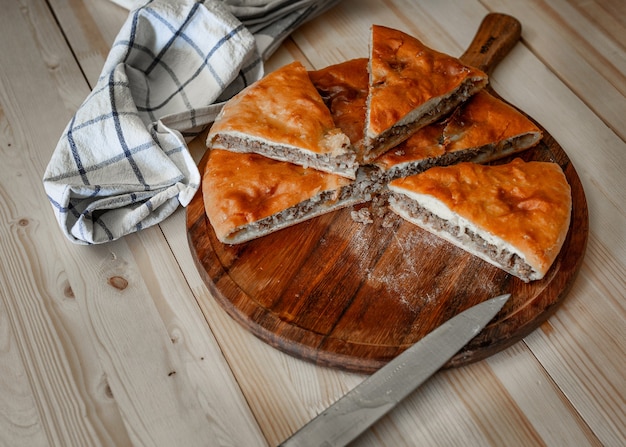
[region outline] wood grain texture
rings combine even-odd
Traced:
[[[244,244],[229,246],[218,243],[205,216],[201,193],[194,199],[187,209],[189,240],[199,268],[213,294],[230,315],[266,342],[293,355],[324,365],[360,372],[373,372],[450,317],[472,305],[502,293],[512,293],[512,298],[495,320],[450,362],[448,366],[458,366],[484,358],[520,340],[548,318],[565,296],[580,266],[585,249],[588,230],[586,198],[576,172],[561,147],[546,131],[539,145],[523,154],[526,160],[554,161],[561,165],[572,187],[574,204],[572,224],[563,248],[553,267],[543,280],[526,284],[389,213],[382,214],[370,204],[375,221],[369,225],[356,222],[351,217],[352,208],[341,210]],[[520,37],[520,24],[509,17],[492,15],[487,18],[463,57],[490,72]]]
[[[589,2],[558,0],[533,0],[527,4],[502,0],[485,0],[490,8],[512,14],[525,24],[528,31],[525,41],[530,49],[542,55],[542,61],[553,71],[622,139],[626,139],[626,128],[623,123],[626,112],[626,105],[620,99],[626,95],[626,60],[619,55],[624,53],[626,39],[618,34],[623,31],[623,22],[616,30],[613,25],[613,20],[620,17],[620,8],[622,17],[626,16],[624,3],[607,1]],[[540,15],[529,13],[533,8],[540,8],[544,13]],[[594,12],[596,18],[589,19],[590,10]],[[613,19],[607,18],[614,14]]]
[[[92,349],[90,340],[83,338],[77,346],[70,342],[74,330],[80,332],[84,327],[59,262],[59,252],[52,236],[55,229],[48,227],[49,204],[41,189],[40,176],[49,155],[42,147],[49,143],[49,136],[61,131],[64,124],[63,112],[73,103],[73,96],[65,93],[65,81],[78,72],[71,65],[71,56],[48,10],[39,2],[12,2],[4,6],[0,21],[0,26],[5,34],[4,43],[0,49],[0,119],[2,131],[0,142],[0,209],[2,266],[0,270],[0,305],[3,353],[0,392],[4,417],[0,417],[2,444],[15,446],[60,445],[111,445],[111,438],[102,427],[112,420],[106,416],[111,406],[99,391],[89,388],[92,382],[84,376],[85,371],[94,372],[96,381],[102,378],[102,371],[89,353]],[[84,353],[85,368],[81,367],[78,356]],[[124,441],[124,428],[114,440]],[[47,115],[46,110],[56,109],[57,114]]]
[[[66,242],[57,225],[41,183],[44,169],[66,123],[90,90],[46,2],[26,1],[7,4],[0,18],[5,44],[1,46],[0,87],[0,248],[3,258],[0,270],[0,356],[2,361],[0,387],[0,445],[124,446],[129,445],[206,445],[207,439],[230,445],[264,445],[264,440],[227,365],[158,226],[137,236],[99,247],[78,247]],[[66,25],[69,30],[77,24],[70,20]]]
[[[6,3],[0,15],[0,159],[0,445],[21,446],[81,445],[131,445],[130,432],[136,445],[165,444],[171,436],[143,436],[147,432],[187,430],[184,441],[211,444],[184,419],[189,409],[177,396],[195,400],[187,405],[202,415],[221,445],[273,446],[284,439],[362,380],[364,375],[314,365],[273,348],[232,319],[210,293],[191,256],[186,231],[186,209],[181,209],[163,223],[109,247],[133,270],[127,277],[137,295],[125,294],[131,304],[118,300],[99,265],[109,259],[107,251],[66,244],[48,207],[40,179],[60,132],[88,92],[127,12],[107,0],[21,0]],[[296,30],[266,65],[268,72],[297,58],[313,69],[367,54],[367,29],[372,22],[399,28],[450,54],[461,54],[488,10],[506,12],[523,22],[522,40],[496,68],[491,79],[496,91],[538,120],[562,146],[584,185],[590,220],[589,241],[578,277],[555,313],[521,342],[482,361],[440,372],[353,444],[370,447],[543,445],[626,446],[626,199],[624,111],[625,12],[623,0],[448,0],[428,1],[380,0],[342,0],[335,9]],[[161,377],[161,365],[176,370],[175,382]],[[200,161],[204,142],[193,142],[192,147]]]

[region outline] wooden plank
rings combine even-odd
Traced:
[[[563,4],[564,18],[556,20],[560,13],[552,16],[538,13],[536,8],[519,8],[519,2],[489,2],[490,7],[520,15],[528,31],[525,38],[535,54],[521,54],[518,60],[504,61],[500,73],[503,80],[510,76],[526,79],[524,90],[517,89],[510,81],[498,85],[498,90],[519,105],[533,102],[528,111],[551,129],[571,157],[581,176],[590,207],[591,227],[586,257],[577,282],[560,310],[544,327],[527,338],[526,342],[593,432],[605,445],[622,444],[626,438],[624,431],[626,381],[624,377],[626,352],[625,336],[606,332],[606,328],[622,328],[626,313],[621,299],[626,289],[626,217],[621,209],[626,200],[626,182],[622,173],[626,158],[626,147],[623,134],[616,135],[614,125],[622,120],[623,112],[611,113],[612,106],[624,107],[623,95],[601,80],[595,82],[601,75],[583,59],[578,49],[572,42],[598,33],[590,32],[572,36],[573,29],[561,25],[574,17],[583,19]],[[579,98],[562,83],[574,84],[578,82],[592,83],[575,91],[596,92]],[[545,71],[537,57],[551,66],[561,80]],[[529,101],[529,96],[539,94],[543,102]],[[586,103],[604,118],[604,123],[587,107]],[[624,60],[624,48],[618,50],[616,58]],[[565,29],[565,34],[539,31]]]
[[[507,0],[487,0],[486,3],[490,9],[508,13],[517,17],[524,25],[523,39],[530,49],[571,89],[616,133],[626,141],[626,131],[623,125],[623,118],[626,114],[626,105],[623,100],[626,90],[626,49],[622,38],[613,39],[605,34],[604,30],[589,20],[567,1],[546,2],[541,0],[535,0],[533,5]],[[537,14],[537,9],[543,12]]]
[[[59,22],[66,38],[71,46],[73,53],[90,85],[95,85],[109,50],[120,28],[128,16],[127,10],[110,1],[86,0],[51,0],[50,4],[56,18]]]
[[[172,255],[171,244],[176,244],[175,240],[165,241],[161,231],[150,232],[146,231],[126,238],[134,259],[141,268],[141,273],[145,280],[152,299],[172,343],[181,372],[189,383],[194,395],[190,402],[198,402],[199,408],[193,408],[205,419],[205,423],[222,443],[237,445],[265,445],[265,440],[227,363],[220,348],[197,305],[196,299],[189,289],[187,282]],[[184,232],[178,232],[180,240],[185,238]],[[206,443],[206,439],[200,438],[200,444]]]
[[[545,369],[568,398],[573,406],[603,445],[622,445],[626,439],[626,400],[624,391],[626,387],[626,329],[623,323],[626,313],[623,297],[626,286],[622,269],[621,277],[613,277],[607,283],[583,268],[580,273],[580,278],[568,301],[562,307],[542,328],[529,336],[526,341]],[[598,246],[591,237],[589,247],[590,257],[597,256]],[[613,265],[613,272],[619,272],[621,267]],[[602,306],[597,303],[603,301]]]
[[[525,345],[519,344],[482,362],[458,369],[440,372],[361,437],[355,445],[392,445],[396,446],[435,445],[557,445],[564,440],[572,440],[578,445],[600,445],[598,441],[571,409],[560,392],[537,363],[532,366]],[[510,374],[511,357],[518,368],[519,374]],[[561,421],[555,425],[546,421],[546,417]],[[530,370],[534,373],[525,376]]]
[[[147,230],[139,236],[98,247],[81,247],[70,244],[62,236],[42,190],[41,177],[56,142],[74,110],[89,91],[50,13],[40,1],[20,4],[13,3],[2,11],[1,28],[12,38],[0,50],[3,63],[0,68],[2,116],[3,163],[0,169],[0,196],[2,200],[2,248],[9,261],[0,274],[3,320],[9,330],[3,332],[1,346],[11,346],[3,359],[18,361],[2,378],[2,401],[20,395],[5,407],[20,411],[3,420],[3,438],[11,445],[127,445],[133,443],[144,445],[176,444],[205,445],[208,438],[238,445],[266,445],[222,356],[159,229]]]
[[[0,19],[3,32],[10,36],[0,50],[1,57],[4,62],[0,68],[0,101],[2,112],[3,146],[0,187],[2,200],[2,250],[5,260],[0,275],[3,305],[7,331],[3,333],[3,344],[8,342],[10,359],[16,363],[3,372],[3,387],[0,393],[11,412],[6,420],[11,422],[2,432],[9,445],[107,445],[128,443],[128,438],[119,418],[110,415],[116,411],[114,402],[106,398],[105,387],[98,387],[104,373],[95,359],[90,340],[84,338],[75,346],[71,342],[74,329],[79,332],[84,329],[59,259],[54,240],[63,242],[42,189],[41,176],[55,138],[62,130],[67,112],[77,102],[64,81],[77,74],[63,40],[43,4],[38,2],[20,4],[13,2],[5,8]],[[105,425],[115,427],[110,435]],[[84,354],[85,367],[78,359]]]
[[[571,2],[576,8],[576,9],[604,33],[612,38],[618,44],[624,44],[623,37],[626,33],[626,7],[623,1],[619,0],[574,0]]]
[[[86,327],[86,332],[94,342],[98,356],[130,437],[134,444],[151,445],[172,445],[179,443],[186,445],[204,445],[207,439],[220,439],[226,442],[260,445],[255,425],[246,417],[245,408],[234,384],[230,384],[214,371],[230,372],[220,365],[219,349],[206,347],[207,329],[199,325],[189,307],[181,304],[180,299],[190,299],[191,295],[182,288],[184,284],[177,280],[178,271],[159,271],[158,267],[170,254],[153,247],[163,247],[158,241],[160,233],[147,231],[140,236],[146,240],[141,242],[130,236],[127,244],[120,241],[97,247],[74,255],[74,264],[68,262],[67,269]],[[212,381],[221,385],[215,389],[207,389]],[[80,269],[80,265],[92,265],[91,269]],[[89,284],[101,284],[103,287],[90,287]]]
[[[529,364],[525,359],[525,352],[519,344],[498,355],[489,358],[486,362],[489,366],[494,378],[501,382],[504,390],[510,397],[525,420],[525,424],[532,426],[538,437],[547,445],[594,445],[598,446],[602,444],[580,415],[572,408],[570,403],[540,363]],[[545,424],[545,418],[548,414],[560,421],[558,425]],[[552,397],[542,399],[541,395]],[[528,337],[533,338],[534,334]]]
[[[356,441],[355,445],[389,445],[410,447],[416,445],[555,445],[571,440],[577,445],[600,446],[600,442],[571,408],[566,399],[538,363],[532,361],[524,344],[518,344],[508,350],[491,357],[487,361],[469,365],[462,368],[440,372],[410,396],[388,415]],[[511,365],[515,365],[518,369],[511,369]]]

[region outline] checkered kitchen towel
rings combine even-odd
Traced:
[[[161,222],[181,205],[186,207],[198,189],[200,174],[184,143],[213,121],[224,101],[263,75],[263,62],[289,33],[305,21],[320,14],[335,4],[339,0],[203,0],[154,0],[132,10],[114,43],[96,85],[68,124],[54,152],[44,175],[44,187],[63,232],[73,242],[81,244],[103,243]],[[133,8],[138,0],[113,0]]]

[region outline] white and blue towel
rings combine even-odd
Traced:
[[[185,143],[213,121],[224,102],[240,90],[263,76],[263,62],[292,31],[304,22],[324,12],[338,1],[290,0],[156,0],[134,8],[115,40],[96,85],[72,118],[61,136],[44,175],[44,187],[63,232],[73,243],[94,244],[110,241],[160,222],[176,210],[179,205],[186,206],[198,190],[201,177]],[[128,7],[135,7],[137,0],[113,0]]]

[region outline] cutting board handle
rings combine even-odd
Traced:
[[[489,75],[497,65],[509,52],[514,47],[521,37],[521,23],[515,18],[506,14],[496,13],[489,13],[483,20],[473,40],[465,52],[460,58],[463,63],[474,67],[480,69]]]

